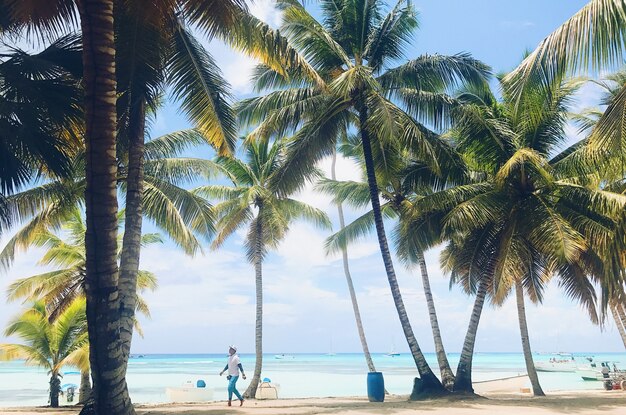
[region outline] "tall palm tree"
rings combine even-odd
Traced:
[[[59,378],[61,369],[74,359],[88,341],[85,310],[86,306],[84,298],[74,302],[60,314],[54,322],[50,321],[44,301],[36,302],[22,314],[12,319],[5,331],[5,335],[10,336],[15,335],[21,338],[25,344],[0,344],[0,360],[6,360],[25,359],[27,363],[37,365],[47,369],[50,376],[50,388],[49,399],[51,407],[59,407],[59,395],[61,383]]]
[[[374,150],[376,159],[385,161],[383,166],[377,170],[377,181],[379,185],[380,197],[384,202],[381,206],[381,210],[386,217],[395,219],[400,222],[404,220],[404,213],[412,202],[423,195],[454,184],[454,175],[459,181],[465,175],[462,167],[462,162],[458,156],[455,165],[446,166],[446,177],[440,176],[423,164],[411,159],[410,154],[397,148],[383,149],[377,146]],[[454,375],[450,367],[442,340],[426,264],[423,252],[425,248],[416,244],[411,244],[407,238],[398,238],[396,245],[400,256],[409,267],[419,266],[423,285],[442,382],[446,388],[451,390],[454,383]],[[370,202],[368,184],[364,182],[339,182],[335,180],[321,180],[318,185],[319,190],[333,196],[336,203],[347,203],[356,207],[362,207]],[[346,227],[341,229],[326,241],[330,252],[345,249],[347,244],[371,232],[375,227],[372,211],[368,211]],[[362,151],[358,141],[353,139],[342,146],[343,151],[350,155],[363,167]],[[431,233],[428,248],[439,243],[439,238]],[[449,149],[453,161],[453,150]]]
[[[217,217],[217,234],[211,247],[218,248],[235,232],[243,226],[248,226],[248,232],[245,244],[247,259],[255,267],[256,307],[255,349],[256,353],[254,375],[243,397],[254,398],[260,378],[262,366],[262,326],[263,300],[262,265],[268,249],[276,248],[288,231],[290,226],[295,220],[302,219],[309,221],[318,226],[329,228],[331,223],[325,213],[302,202],[289,198],[288,192],[281,188],[277,179],[280,175],[285,163],[284,144],[278,140],[271,143],[265,139],[257,142],[247,142],[243,145],[247,160],[227,158],[217,159],[224,173],[232,182],[234,186],[209,185],[198,187],[194,192],[209,198],[216,198],[224,201],[214,206]]]
[[[289,146],[287,163],[280,178],[285,189],[300,187],[302,179],[321,158],[332,154],[339,132],[351,126],[357,129],[362,145],[379,246],[397,312],[420,377],[416,380],[414,397],[445,392],[443,387],[428,365],[412,330],[398,285],[388,246],[379,203],[372,147],[385,142],[400,140],[426,163],[438,170],[437,160],[443,154],[438,137],[426,128],[420,121],[427,121],[439,127],[445,122],[453,100],[443,92],[447,87],[464,82],[484,83],[489,68],[466,55],[444,56],[423,56],[397,67],[389,69],[393,61],[402,57],[404,48],[410,40],[417,25],[416,14],[410,1],[400,0],[385,14],[383,1],[359,0],[321,0],[323,23],[318,22],[298,1],[282,0],[277,3],[283,8],[283,22],[281,32],[307,60],[318,76],[314,79],[308,74],[293,70],[286,76],[265,67],[258,68],[258,88],[280,88],[268,95],[243,101],[239,107],[240,118],[245,123],[260,124],[251,136],[282,136],[287,133],[296,132]]]
[[[451,134],[458,144],[458,149],[482,178],[477,182],[438,192],[417,201],[415,227],[422,225],[430,217],[441,221],[445,239],[460,235],[461,244],[446,256],[457,256],[454,272],[464,274],[472,285],[488,284],[493,301],[500,305],[511,291],[515,290],[523,348],[527,369],[535,395],[543,395],[533,363],[525,316],[524,291],[533,302],[541,302],[544,285],[556,274],[565,292],[582,303],[597,322],[595,289],[586,276],[595,274],[597,259],[587,246],[604,246],[613,236],[611,225],[618,219],[625,202],[624,196],[583,186],[558,164],[562,157],[548,158],[566,139],[564,129],[572,96],[578,85],[557,77],[549,88],[529,88],[518,101],[506,93],[500,103],[489,93],[468,90],[458,98],[468,104]],[[466,360],[461,362],[466,376],[459,387],[471,385],[471,373],[466,372],[471,363]],[[540,79],[541,85],[549,85],[549,79]]]
[[[361,315],[349,266],[348,253],[347,247],[342,247],[341,250],[344,273],[348,287],[358,332],[361,345],[368,369],[371,372],[375,372],[376,369],[370,353],[362,322]],[[336,203],[337,207],[340,229],[341,230],[345,229],[345,220],[342,203]],[[333,152],[331,168],[331,180],[336,181],[336,168],[337,152]]]

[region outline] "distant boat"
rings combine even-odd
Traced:
[[[621,375],[626,375],[626,371],[617,369],[616,368],[615,362],[610,362],[606,361],[601,363],[600,367],[596,363],[592,363],[586,367],[580,367],[575,371],[577,375],[581,376],[584,381],[603,381],[607,379],[604,376],[601,371],[603,365],[609,367],[609,378],[615,377]]]
[[[391,351],[388,353],[384,355],[390,357],[395,357],[400,356],[400,353],[396,352],[395,349],[395,343],[392,342],[392,344]]]
[[[336,356],[336,353],[334,353],[333,348],[332,336],[330,340],[330,345],[329,352],[324,355],[329,356]]]
[[[292,355],[282,354],[277,354],[273,356],[275,357],[273,358],[278,359],[293,359],[296,358]]]
[[[593,367],[588,363],[586,364],[576,360],[571,353],[560,352],[556,354],[559,358],[552,358],[548,361],[539,361],[534,364],[537,371],[546,372],[565,372],[572,373],[582,368]],[[590,363],[593,359],[588,357],[587,359]]]

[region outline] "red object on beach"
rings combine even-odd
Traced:
[[[615,382],[617,383],[613,383],[613,385],[612,389],[615,390],[620,390],[622,389],[619,383]]]

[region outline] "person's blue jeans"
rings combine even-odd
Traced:
[[[239,400],[243,400],[242,396],[241,395],[236,388],[236,383],[239,377],[240,376],[232,376],[228,384],[228,400],[231,401],[233,393],[234,393]]]

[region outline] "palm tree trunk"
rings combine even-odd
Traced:
[[[59,399],[60,387],[61,383],[57,373],[52,373],[49,383],[50,389],[49,394],[50,406],[53,408],[59,408]]]
[[[84,404],[91,398],[92,390],[91,388],[90,373],[89,371],[81,371],[81,381],[79,389],[79,397],[78,404]]]
[[[536,369],[534,365],[530,343],[526,318],[524,299],[524,294],[522,284],[518,281],[515,286],[519,322],[522,344],[526,367],[532,386],[534,396],[545,396],[545,395],[540,385]]]
[[[358,332],[366,363],[370,372],[374,372],[376,371],[368,346],[364,331],[359,308],[354,287],[353,284],[349,267],[347,248],[342,248],[342,259],[344,272],[349,291]],[[337,207],[341,231],[345,228],[345,220],[341,203],[337,203]],[[334,151],[332,156],[331,173],[332,180],[336,180],[336,151]]]
[[[417,257],[422,277],[422,281],[428,309],[436,353],[441,375],[441,379],[444,386],[447,390],[452,390],[455,381],[455,377],[450,367],[442,340],[439,326],[432,292],[430,287],[428,271],[423,252],[418,252]]]
[[[453,389],[455,393],[466,393],[473,394],[472,377],[472,365],[474,350],[476,336],[487,290],[489,284],[487,279],[483,277],[479,285],[470,320],[463,346],[462,351],[457,369],[455,381]]]
[[[256,352],[254,373],[251,381],[243,396],[247,399],[255,398],[258,385],[260,381],[262,366],[262,330],[263,308],[262,262],[263,260],[263,230],[261,216],[261,212],[262,206],[259,206],[259,215],[256,220],[255,227],[256,225],[255,257],[254,261],[255,273],[256,301],[256,318],[255,341],[255,352]]]
[[[619,333],[622,340],[625,348],[626,348],[626,327],[623,322],[626,321],[626,318],[623,318],[624,314],[623,309],[619,309],[622,307],[620,304],[615,304],[610,306],[612,313],[614,319]]]
[[[395,273],[387,241],[378,197],[379,193],[375,175],[375,171],[369,134],[367,130],[367,109],[363,103],[359,108],[360,131],[372,206],[379,245],[382,257],[395,306],[408,344],[421,378],[416,378],[411,396],[412,400],[434,395],[444,394],[446,390],[430,368],[424,356],[414,335],[402,298]]]
[[[99,415],[121,415],[134,414],[125,379],[125,364],[119,332],[120,328],[117,253],[117,208],[116,121],[116,88],[114,22],[114,0],[83,0],[78,3],[80,13],[82,34],[85,96],[86,187],[85,193],[86,225],[85,245],[86,249],[86,280],[87,314],[90,348],[90,362],[92,371],[95,413]]]
[[[120,277],[119,282],[120,296],[121,328],[120,333],[123,346],[124,360],[126,364],[129,358],[135,320],[135,311],[137,303],[137,278],[139,270],[142,229],[142,214],[144,155],[145,123],[145,103],[144,99],[139,99],[136,105],[132,104],[129,122],[129,142],[126,190],[125,228],[120,263]]]

